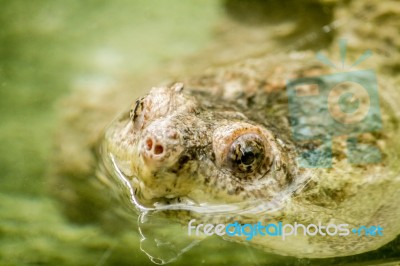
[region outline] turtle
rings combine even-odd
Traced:
[[[295,93],[313,94],[313,83],[328,87],[332,85],[325,77],[335,77],[328,68],[312,59],[306,54],[293,54],[289,56],[276,56],[272,59],[254,59],[228,67],[211,70],[201,75],[152,88],[147,95],[140,97],[107,128],[99,145],[103,179],[124,197],[140,213],[157,212],[185,224],[191,220],[203,223],[274,224],[326,225],[333,227],[325,233],[315,227],[306,235],[304,226],[289,242],[283,238],[259,236],[247,241],[245,232],[241,237],[223,235],[227,240],[243,242],[277,254],[306,258],[323,258],[353,255],[377,249],[395,238],[400,233],[398,198],[400,186],[400,173],[398,164],[399,148],[395,141],[399,124],[397,108],[381,98],[380,117],[361,94],[358,108],[372,115],[366,127],[370,129],[383,122],[385,130],[363,132],[351,138],[339,134],[335,138],[335,131],[344,132],[342,127],[350,126],[351,121],[340,120],[340,107],[329,109],[329,102],[321,101],[303,102],[291,110],[289,102],[294,100],[289,88],[299,80],[303,91]],[[340,123],[325,124],[316,135],[310,131],[318,129],[310,124],[324,122],[305,118],[311,111],[313,118],[326,112],[328,116],[335,116]],[[369,150],[356,150],[354,145],[375,146],[378,157]],[[343,96],[347,89],[357,87],[356,83],[345,84],[336,93]],[[394,96],[393,87],[382,85],[382,95]],[[366,119],[357,120],[349,135],[358,131]],[[348,228],[339,236],[337,225]],[[296,108],[308,109],[305,114]]]
[[[400,115],[397,105],[400,96],[396,89],[399,82],[393,74],[393,61],[381,55],[372,62],[378,62],[376,73],[362,70],[339,73],[315,59],[315,51],[301,52],[292,51],[242,59],[238,62],[225,64],[175,78],[166,82],[133,80],[131,86],[149,88],[157,83],[147,94],[133,96],[131,91],[114,86],[77,93],[67,100],[66,122],[62,128],[55,173],[51,187],[62,201],[66,215],[76,222],[103,221],[109,230],[126,227],[126,214],[139,218],[139,230],[144,239],[145,231],[157,231],[150,221],[159,219],[164,225],[177,223],[184,227],[172,233],[188,236],[189,243],[178,247],[178,255],[206,236],[206,232],[199,236],[189,236],[191,225],[244,224],[298,225],[299,235],[281,236],[254,236],[250,241],[247,234],[229,236],[227,232],[220,237],[226,240],[255,247],[269,253],[300,258],[332,258],[359,254],[378,249],[396,238],[400,231],[399,216],[400,167],[399,162],[400,144],[397,139]],[[359,51],[360,39],[379,39],[366,28],[357,35],[357,29],[344,28],[343,33],[349,30],[354,42],[348,41],[352,51]],[[361,0],[350,2],[366,16],[379,19],[379,13],[392,12],[380,4],[378,10],[365,8]],[[325,100],[301,100],[301,95],[316,95],[319,88],[325,88]],[[303,235],[309,225],[324,226],[324,235],[314,229]],[[364,120],[344,114],[344,109],[351,113],[366,114],[368,118]],[[142,249],[152,258],[157,257],[154,250],[143,245]],[[120,205],[126,207],[121,213],[110,215],[108,209],[116,209]],[[345,224],[347,235],[341,235],[334,228]],[[357,27],[365,18],[355,16]],[[363,93],[360,84],[366,85],[368,94]],[[330,224],[335,234],[326,229]],[[355,90],[360,97],[351,97]],[[161,259],[158,264],[172,261]]]

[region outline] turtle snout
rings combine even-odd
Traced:
[[[158,167],[163,166],[171,166],[177,159],[183,150],[183,146],[181,145],[180,136],[179,132],[176,129],[168,127],[163,127],[162,123],[154,123],[148,127],[145,131],[141,140],[141,145],[140,152],[147,166],[151,167],[154,166]]]

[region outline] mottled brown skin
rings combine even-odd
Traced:
[[[130,110],[119,117],[106,131],[101,150],[111,183],[121,183],[121,175],[133,190],[134,206],[140,210],[167,210],[168,216],[185,223],[192,218],[217,223],[232,221],[254,223],[258,221],[308,224],[313,223],[346,223],[353,227],[379,225],[386,229],[383,237],[370,237],[351,235],[345,237],[299,236],[291,238],[290,245],[280,239],[261,237],[246,243],[280,254],[301,257],[319,258],[351,255],[373,250],[395,238],[400,230],[398,219],[400,215],[398,195],[400,180],[396,158],[398,151],[394,143],[389,138],[398,134],[398,117],[394,116],[392,107],[383,100],[382,109],[385,131],[378,134],[367,133],[361,136],[361,140],[378,146],[383,154],[383,161],[368,165],[350,165],[345,156],[345,138],[337,137],[334,141],[334,157],[333,168],[324,169],[299,167],[296,160],[297,153],[307,148],[305,144],[293,142],[289,122],[285,83],[286,79],[327,74],[329,70],[317,63],[307,54],[292,54],[288,56],[276,56],[272,59],[250,60],[224,69],[213,69],[204,74],[162,87],[153,88],[148,95],[136,100]],[[220,213],[206,212],[212,208],[219,208]],[[246,242],[242,238],[234,237],[229,240]],[[235,206],[236,210],[230,210],[227,206]],[[116,168],[120,173],[119,178],[115,173]],[[124,198],[130,195],[120,192]],[[394,89],[385,87],[388,92]]]

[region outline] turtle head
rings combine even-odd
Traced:
[[[213,204],[238,202],[260,198],[267,199],[276,195],[290,183],[290,175],[288,171],[289,160],[283,151],[285,146],[265,125],[250,118],[233,103],[223,101],[204,91],[186,90],[180,82],[169,87],[155,87],[146,96],[136,100],[129,111],[111,125],[107,131],[104,142],[108,155],[112,155],[114,159],[113,167],[123,174],[134,189],[136,198],[144,205],[152,206],[174,202],[188,202],[195,204],[213,203]]]

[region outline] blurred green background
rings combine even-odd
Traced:
[[[80,75],[111,76],[121,73],[134,73],[147,71],[158,64],[193,52],[202,47],[209,37],[210,27],[218,15],[218,2],[211,0],[172,1],[152,0],[118,1],[40,1],[8,1],[2,0],[0,11],[0,104],[1,111],[0,136],[0,166],[1,172],[0,187],[3,192],[26,195],[40,195],[43,191],[43,180],[50,150],[52,131],[56,125],[54,107],[55,100],[67,93],[73,79]]]
[[[122,76],[139,76],[176,59],[194,54],[208,44],[215,33],[215,25],[224,15],[221,2],[214,0],[167,1],[163,0],[108,1],[102,0],[79,1],[43,0],[38,1],[0,0],[0,207],[0,265],[139,265],[150,264],[147,256],[140,251],[137,237],[134,233],[117,236],[106,234],[96,225],[76,225],[68,222],[47,192],[48,186],[46,177],[53,152],[54,133],[59,126],[57,111],[57,101],[69,93],[75,81],[81,76],[108,79],[118,79]],[[177,263],[181,265],[213,264],[270,265],[327,265],[341,260],[318,261],[301,260],[269,255],[238,245],[217,240],[211,241],[207,250],[213,250],[212,254],[208,254],[201,248],[195,248],[183,256]],[[398,245],[394,245],[379,253],[360,257],[360,261],[370,258],[377,259],[399,253]],[[252,12],[243,14],[233,9],[232,15],[249,20],[249,29],[253,28],[264,8],[253,17]],[[327,44],[332,38],[324,36],[322,41],[309,47]],[[323,16],[322,25],[330,22],[331,16]],[[299,36],[295,35],[287,39],[288,44]],[[316,8],[315,15],[320,16],[321,10]],[[305,23],[313,24],[312,20],[307,18]],[[270,19],[278,24],[276,16]],[[239,1],[226,1],[234,4]],[[321,30],[319,24],[314,28]],[[260,42],[265,40],[254,38]]]

